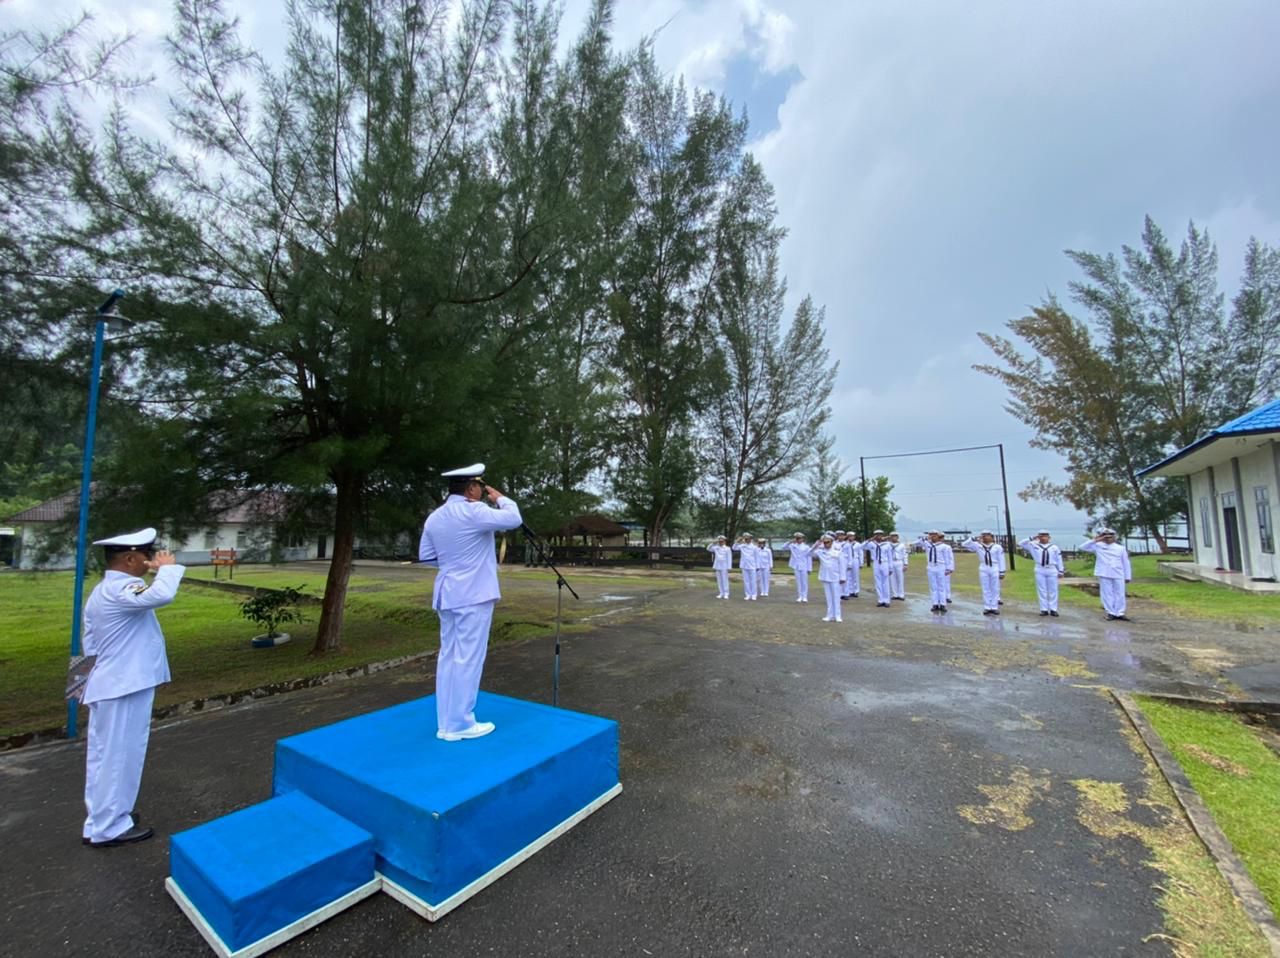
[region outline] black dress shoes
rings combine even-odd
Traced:
[[[141,823],[140,813],[135,810],[129,813],[134,827],[137,828]],[[87,846],[95,844],[87,837],[82,837],[82,844]]]
[[[95,848],[103,848],[136,843],[151,838],[154,834],[154,830],[150,827],[136,825],[113,839],[98,842],[88,841],[89,846]]]

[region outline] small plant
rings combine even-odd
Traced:
[[[271,638],[281,634],[278,628],[281,624],[291,622],[302,622],[304,618],[302,612],[296,607],[305,596],[301,588],[286,587],[278,590],[259,590],[241,603],[240,612],[243,617],[266,630],[266,637]]]

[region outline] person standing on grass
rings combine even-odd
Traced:
[[[905,571],[909,561],[909,550],[907,545],[900,541],[899,533],[893,532],[889,536],[889,541],[893,548],[892,571],[891,581],[892,585],[892,600],[905,601]]]
[[[715,571],[718,587],[717,599],[726,599],[730,598],[729,572],[732,567],[732,551],[727,542],[727,538],[723,535],[718,537],[717,542],[709,545],[707,549],[713,555],[713,570]]]
[[[979,563],[979,578],[983,595],[984,615],[999,616],[1001,583],[1006,573],[1006,560],[1002,546],[996,543],[994,534],[989,530],[983,530],[976,542],[971,538],[961,542],[961,547],[978,554]]]
[[[759,553],[757,558],[758,568],[759,594],[765,597],[769,596],[771,573],[774,562],[774,556],[771,544],[768,539],[759,539],[758,544]]]
[[[808,595],[809,576],[812,569],[812,547],[807,544],[803,533],[798,532],[793,534],[792,542],[788,543],[787,549],[790,555],[788,564],[793,571],[795,579],[797,596],[795,602],[800,603],[808,603]]]
[[[1117,542],[1117,535],[1113,529],[1103,528],[1092,540],[1081,545],[1079,550],[1094,553],[1095,557],[1094,575],[1098,578],[1100,600],[1108,620],[1128,620],[1126,614],[1126,583],[1132,581],[1132,572],[1129,554],[1126,548]]]
[[[873,533],[872,539],[863,543],[863,550],[869,559],[873,575],[878,607],[889,607],[892,594],[891,588],[894,548],[886,539],[883,530],[876,529]]]
[[[1035,563],[1035,578],[1040,608],[1040,615],[1058,617],[1059,579],[1065,575],[1065,568],[1060,548],[1051,542],[1051,534],[1046,530],[1040,530],[1034,539],[1024,539],[1019,544]]]
[[[845,597],[858,598],[860,595],[861,569],[864,563],[864,543],[860,542],[856,531],[848,531],[845,538],[845,550],[848,561],[847,578],[844,590]]]
[[[731,548],[739,553],[739,567],[743,577],[745,594],[744,601],[755,601],[758,593],[757,563],[758,551],[750,534],[743,534]]]
[[[484,463],[442,473],[448,484],[447,501],[427,517],[419,545],[419,561],[438,566],[432,604],[440,618],[440,648],[437,659],[436,688],[437,738],[451,742],[481,737],[496,730],[493,722],[478,722],[474,714],[494,609],[500,596],[494,532],[519,529],[523,520],[516,503],[483,482]]]
[[[811,553],[820,561],[819,580],[823,586],[826,600],[827,614],[823,617],[822,622],[842,622],[840,603],[840,591],[846,572],[844,551],[835,544],[834,537],[829,533],[823,535],[820,541],[812,547]]]
[[[81,841],[95,849],[141,842],[155,834],[152,828],[141,825],[134,810],[146,756],[156,687],[171,680],[163,634],[154,610],[173,602],[185,570],[169,552],[155,550],[155,528],[93,542],[105,550],[106,574],[87,599],[83,614],[83,650],[95,658],[80,698],[90,712],[86,755],[85,818]],[[150,585],[142,578],[148,571],[155,574]]]

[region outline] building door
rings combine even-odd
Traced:
[[[1224,534],[1229,571],[1237,572],[1243,571],[1242,555],[1237,522],[1237,509],[1233,506],[1229,506],[1223,509],[1224,523]]]
[[[322,559],[326,558],[327,536],[321,535],[318,541],[317,558]]]

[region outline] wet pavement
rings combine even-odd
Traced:
[[[791,602],[785,580],[770,599],[719,601],[701,577],[686,577],[687,588],[654,594],[640,578],[596,591],[590,632],[565,636],[560,704],[620,721],[624,794],[437,924],[428,924],[385,896],[377,895],[276,951],[280,955],[768,955],[1170,955],[1150,851],[1135,835],[1143,829],[1186,829],[1151,784],[1150,767],[1103,687],[1280,701],[1279,635],[1158,618],[1134,607],[1135,623],[1104,623],[1100,611],[1069,609],[1050,622],[1014,602],[995,620],[961,596],[947,616],[932,616],[923,596],[879,610],[866,598],[844,603],[844,623],[821,623],[822,604]],[[0,755],[0,870],[8,905],[0,915],[0,954],[205,955],[210,951],[165,893],[167,841],[102,851],[79,845],[84,748],[79,742]],[[156,726],[138,807],[164,836],[269,797],[273,742],[280,737],[431,692],[430,661]],[[542,702],[550,701],[551,643],[538,640],[492,650],[483,687]],[[1130,830],[1090,828],[1085,783],[1117,784],[1129,800]]]

